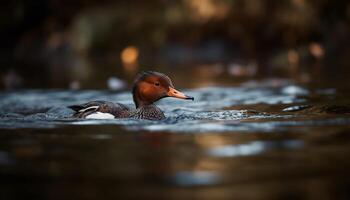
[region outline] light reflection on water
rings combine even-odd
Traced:
[[[212,148],[207,151],[208,154],[212,156],[221,157],[247,156],[252,155],[256,155],[262,153],[262,152],[270,150],[277,147],[283,149],[295,149],[300,148],[304,145],[302,141],[292,140],[289,141],[255,141],[248,143],[244,144],[232,145],[226,145]]]

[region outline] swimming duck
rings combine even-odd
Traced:
[[[164,74],[158,72],[150,71],[142,72],[137,75],[134,82],[132,90],[133,99],[136,109],[131,109],[124,105],[119,103],[114,103],[106,101],[92,101],[84,104],[78,105],[68,106],[72,109],[77,112],[72,116],[80,118],[106,119],[117,118],[132,118],[136,119],[159,120],[165,119],[165,116],[161,109],[160,109],[155,105],[153,103],[163,98],[168,97],[172,97],[182,99],[189,99],[194,100],[194,98],[186,95],[175,89],[170,78]]]

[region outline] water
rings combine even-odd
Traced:
[[[170,99],[161,100],[158,104],[168,118],[160,122],[127,119],[105,120],[96,120],[74,119],[70,117],[73,112],[65,106],[98,99],[118,102],[132,106],[131,96],[128,92],[90,91],[29,90],[14,92],[4,92],[0,94],[0,168],[1,186],[0,199],[103,199],[133,198],[140,199],[334,199],[350,199],[349,176],[350,109],[348,93],[334,88],[308,88],[287,82],[266,81],[261,83],[249,82],[236,87],[208,87],[184,91],[195,98],[195,102]]]

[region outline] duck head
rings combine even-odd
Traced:
[[[179,91],[175,89],[170,78],[164,74],[158,72],[148,71],[139,73],[135,79],[133,87],[133,98],[136,108],[152,104],[160,99],[167,97],[172,97],[181,99],[194,100],[194,98],[186,95]]]

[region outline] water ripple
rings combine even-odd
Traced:
[[[195,101],[183,101],[169,98],[161,100],[157,104],[165,113],[168,119],[158,122],[154,122],[146,120],[123,119],[105,120],[95,120],[75,119],[71,118],[73,111],[66,106],[70,105],[95,100],[104,100],[123,103],[131,107],[133,106],[131,94],[127,92],[115,93],[108,91],[100,91],[88,90],[84,91],[54,90],[32,90],[13,92],[6,92],[0,93],[0,128],[53,128],[63,125],[115,125],[122,126],[129,130],[165,131],[176,132],[215,132],[238,131],[254,131],[267,132],[282,129],[289,126],[304,126],[327,125],[349,123],[349,119],[345,118],[310,120],[296,120],[300,115],[293,113],[282,112],[283,108],[287,111],[297,111],[295,104],[305,103],[304,95],[310,94],[308,90],[299,86],[283,86],[279,87],[262,84],[261,86],[257,85],[243,85],[239,87],[209,87],[184,91],[188,94],[195,97]],[[234,106],[239,107],[243,106],[252,108],[256,108],[256,105],[283,105],[279,113],[270,113],[263,110],[231,109],[226,109]]]

